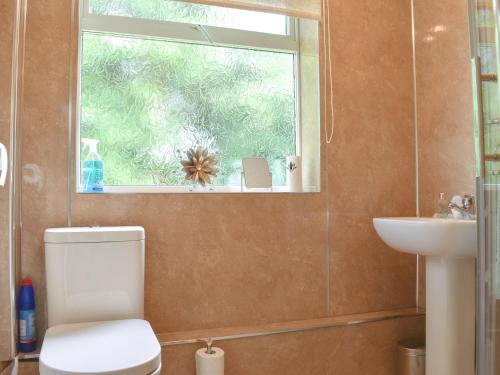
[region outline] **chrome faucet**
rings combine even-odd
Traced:
[[[463,196],[461,205],[459,205],[453,202],[452,202],[447,206],[451,209],[455,209],[457,210],[466,216],[470,218],[473,218],[475,214],[475,200],[473,195],[471,195],[467,194]]]

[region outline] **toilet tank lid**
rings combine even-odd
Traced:
[[[137,226],[109,227],[99,227],[78,227],[56,228],[50,228],[45,230],[44,239],[45,243],[90,243],[113,242],[136,241],[145,240],[145,235],[144,228]]]

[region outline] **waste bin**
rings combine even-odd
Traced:
[[[401,341],[398,346],[398,375],[425,375],[425,347],[422,342],[414,341]]]

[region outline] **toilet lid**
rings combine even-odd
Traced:
[[[149,323],[139,319],[57,325],[48,329],[44,339],[40,355],[40,373],[44,375],[66,375],[78,373],[79,375],[90,374],[127,375],[150,374],[160,367],[161,361],[161,349],[158,341]]]

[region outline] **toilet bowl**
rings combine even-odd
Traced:
[[[39,368],[41,375],[98,374],[121,375],[146,375],[159,374],[161,369],[161,348],[149,323],[143,319],[144,291],[144,229],[140,227],[93,227],[89,228],[63,228],[47,229],[45,233],[48,320],[49,326],[44,338],[40,355]]]
[[[40,374],[103,374],[130,375],[159,373],[161,366],[161,350],[157,340],[148,322],[137,319],[86,323],[66,324],[54,326],[47,331],[43,344],[43,348],[40,358]]]

